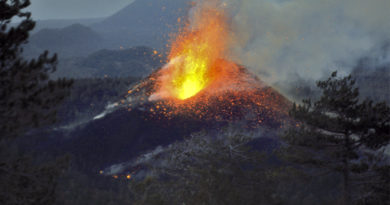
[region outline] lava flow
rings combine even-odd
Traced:
[[[179,32],[172,43],[168,58],[168,63],[162,68],[153,73],[129,91],[128,101],[137,102],[155,116],[172,118],[176,115],[185,115],[191,118],[234,121],[250,118],[250,121],[260,124],[271,119],[281,119],[286,116],[290,102],[274,90],[267,86],[256,77],[243,67],[229,60],[228,52],[232,42],[231,35],[229,35],[228,16],[225,12],[226,5],[217,0],[199,1],[192,10],[190,19]]]

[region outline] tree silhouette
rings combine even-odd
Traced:
[[[338,172],[342,174],[344,192],[343,197],[344,204],[352,204],[352,187],[356,187],[358,177],[359,180],[368,179],[371,183],[384,185],[384,178],[380,176],[376,182],[371,176],[374,173],[378,173],[379,168],[383,166],[378,167],[378,154],[390,141],[390,109],[386,103],[374,103],[368,99],[363,101],[359,100],[359,93],[358,89],[354,87],[355,81],[349,76],[342,78],[337,78],[337,72],[334,72],[328,80],[320,81],[316,84],[322,91],[322,95],[319,100],[313,103],[310,99],[304,100],[302,105],[294,105],[290,113],[292,117],[298,120],[296,126],[288,132],[284,138],[289,144],[287,156],[297,162],[306,165],[310,165],[320,168]]]
[[[1,139],[16,137],[25,131],[30,127],[38,127],[55,121],[56,107],[64,98],[68,92],[73,81],[62,79],[54,81],[49,79],[49,73],[55,71],[57,63],[57,59],[56,55],[49,57],[47,51],[42,54],[36,59],[27,60],[23,58],[22,54],[23,50],[22,45],[26,43],[30,32],[35,27],[35,22],[31,20],[30,13],[20,11],[30,5],[29,0],[0,0],[0,135]],[[23,19],[16,27],[9,28],[10,21],[16,17]]]
[[[47,125],[55,121],[56,115],[56,107],[65,97],[68,93],[72,82],[71,80],[61,79],[53,81],[49,79],[49,74],[55,71],[57,63],[57,59],[56,55],[49,57],[47,51],[42,54],[36,59],[27,60],[23,58],[23,44],[26,44],[29,36],[29,32],[34,28],[35,23],[31,18],[31,13],[21,11],[30,5],[30,0],[0,0],[0,204],[52,204],[55,200],[54,193],[56,185],[56,180],[61,171],[66,167],[67,159],[63,159],[59,161],[47,163],[43,165],[38,165],[28,157],[24,156],[23,157],[17,156],[18,153],[9,148],[13,143],[15,138],[21,136],[31,128]],[[10,23],[16,18],[21,21],[16,27],[9,27]]]

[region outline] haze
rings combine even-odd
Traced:
[[[113,14],[119,10],[133,2],[135,0],[114,0],[110,1],[106,0],[31,0],[31,5],[29,9],[32,13],[33,18],[37,20],[56,19],[71,19],[90,18],[94,18],[105,17]]]

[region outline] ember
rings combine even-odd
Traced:
[[[290,105],[289,101],[277,92],[265,84],[243,67],[229,60],[228,51],[232,41],[228,31],[228,18],[224,10],[225,6],[217,0],[202,1],[193,8],[191,19],[179,33],[172,43],[167,65],[153,73],[147,78],[128,92],[128,98],[142,106],[155,117],[169,119],[178,115],[185,115],[192,118],[219,121],[231,121],[248,120],[256,126],[263,123],[278,121],[285,118]]]
[[[194,96],[211,85],[213,81],[219,80],[223,76],[222,72],[232,71],[236,66],[232,62],[231,64],[225,63],[224,69],[218,69],[219,65],[219,59],[225,59],[228,43],[229,43],[228,34],[227,18],[224,12],[219,6],[218,0],[200,2],[193,10],[193,14],[192,18],[179,33],[173,42],[170,53],[168,57],[169,63],[161,70],[156,90],[155,97],[162,98],[173,98],[185,100]]]

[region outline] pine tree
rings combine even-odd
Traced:
[[[291,116],[296,119],[296,125],[288,131],[284,138],[288,144],[287,152],[286,156],[294,161],[304,165],[308,165],[325,170],[334,171],[342,174],[343,182],[343,200],[344,204],[348,205],[353,203],[352,196],[352,187],[356,187],[355,175],[362,180],[362,176],[370,176],[366,173],[372,173],[379,169],[372,164],[378,164],[379,157],[376,157],[376,153],[380,152],[390,141],[390,109],[386,103],[375,103],[371,100],[367,99],[363,101],[359,99],[359,90],[354,86],[355,82],[350,75],[341,79],[337,77],[337,72],[333,72],[331,77],[324,81],[320,81],[316,84],[322,91],[322,95],[314,104],[310,99],[304,100],[302,105],[294,105],[290,113]],[[379,180],[370,182],[380,184],[384,181]],[[357,197],[353,200],[356,201]]]
[[[65,158],[60,161],[46,163],[42,165],[35,164],[33,160],[25,156],[15,156],[19,154],[10,148],[16,138],[21,136],[31,128],[47,125],[55,121],[56,115],[56,107],[65,97],[68,94],[72,81],[64,79],[55,80],[55,81],[49,79],[49,74],[55,71],[57,63],[57,59],[56,55],[49,57],[47,51],[42,54],[36,59],[27,60],[22,57],[23,51],[22,46],[27,43],[29,32],[34,28],[35,23],[31,18],[31,13],[21,11],[30,5],[30,0],[0,0],[0,204],[53,204],[55,200],[55,189],[58,176],[65,168],[68,160]],[[11,23],[15,18],[22,21],[17,26],[13,27],[9,27]]]
[[[51,123],[55,120],[56,112],[55,108],[64,98],[67,94],[72,83],[70,80],[61,79],[54,81],[49,79],[50,72],[54,72],[57,64],[57,59],[56,55],[49,57],[47,51],[42,54],[36,59],[27,60],[23,58],[22,54],[23,50],[22,46],[27,43],[30,31],[34,29],[35,23],[31,18],[31,13],[21,11],[30,5],[30,0],[0,0],[0,139],[12,138],[18,136],[31,127],[37,127]],[[23,20],[16,27],[8,27],[15,16]]]

